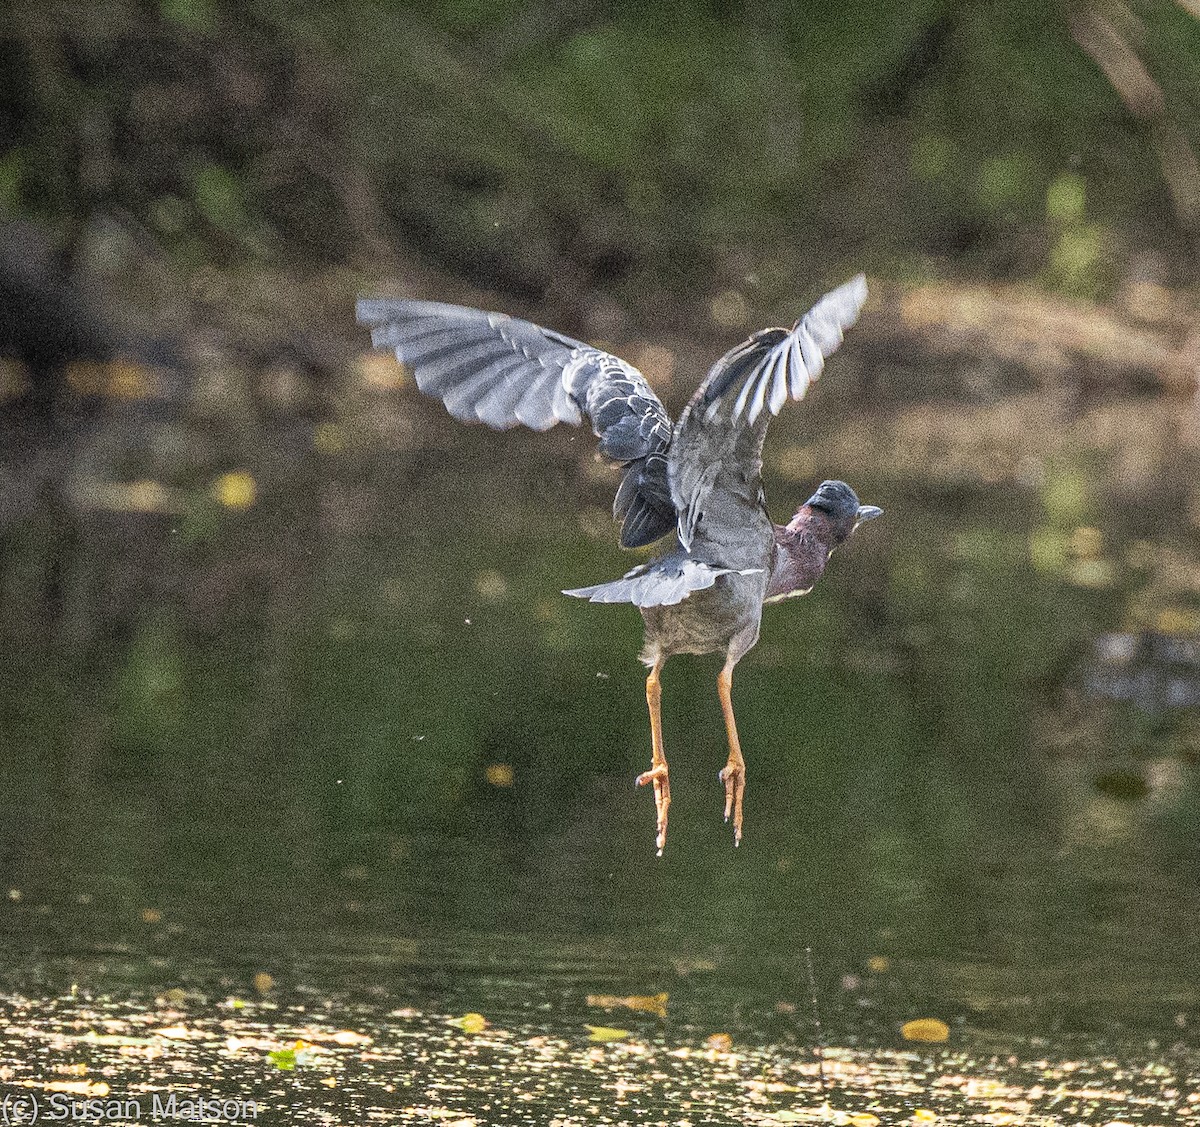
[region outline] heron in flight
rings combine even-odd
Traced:
[[[724,785],[726,822],[732,819],[735,845],[742,840],[746,768],[736,725],[731,693],[734,666],[757,641],[764,604],[809,592],[824,572],[830,556],[862,523],[881,515],[881,508],[860,503],[852,487],[841,481],[823,481],[785,526],[773,523],[767,512],[761,476],[763,443],[769,421],[788,401],[801,400],[860,313],[868,292],[861,274],[825,295],[789,329],[769,328],[757,332],[717,360],[675,423],[642,374],[628,362],[576,339],[503,314],[418,300],[364,299],[357,304],[357,321],[371,329],[373,343],[410,368],[421,392],[441,399],[454,418],[504,430],[520,424],[535,430],[590,421],[602,455],[623,470],[613,506],[623,548],[664,542],[660,554],[615,580],[563,593],[601,603],[631,603],[643,614],[646,635],[640,659],[649,669],[646,688],[652,743],[651,765],[635,782],[654,787],[657,849],[660,857],[665,846],[671,794],[661,723],[661,668],[670,655],[720,653],[726,658],[716,681],[730,752],[719,777]]]

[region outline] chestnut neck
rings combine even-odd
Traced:
[[[776,550],[766,598],[774,599],[807,593],[821,577],[832,550],[842,539],[828,514],[822,510],[806,505],[800,508],[786,526],[773,525]]]

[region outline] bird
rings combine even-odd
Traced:
[[[391,352],[412,372],[419,391],[441,400],[454,418],[502,430],[521,425],[537,431],[589,420],[603,456],[622,470],[613,508],[622,547],[637,548],[663,541],[659,554],[615,580],[562,592],[594,603],[631,604],[640,610],[645,628],[640,660],[648,669],[646,694],[651,733],[651,766],[634,781],[654,788],[656,855],[665,849],[671,796],[661,717],[661,670],[675,653],[725,655],[716,683],[727,735],[728,759],[718,776],[724,787],[724,818],[732,824],[735,846],[742,842],[746,769],[731,698],[734,666],[758,641],[763,605],[810,592],[834,551],[864,523],[883,514],[879,507],[862,503],[848,483],[824,480],[784,526],[771,522],[762,481],[762,451],[768,424],[787,402],[801,400],[858,317],[867,297],[866,279],[859,274],[823,297],[790,327],[758,330],[715,362],[675,422],[638,368],[599,348],[513,316],[431,301],[364,297],[356,305],[357,322],[370,329],[373,347]]]

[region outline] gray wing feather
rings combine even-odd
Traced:
[[[854,324],[867,297],[866,279],[861,274],[824,296],[788,330],[777,328],[760,331],[717,360],[679,419],[669,453],[668,474],[672,498],[678,513],[678,533],[684,548],[689,546],[715,493],[723,493],[736,504],[753,504],[761,494],[761,451],[769,419],[779,412],[788,400],[800,400],[823,370],[825,360],[841,343],[845,330]]]
[[[668,556],[633,569],[617,580],[584,588],[565,590],[564,594],[598,603],[630,603],[639,607],[664,606],[677,604],[687,598],[692,592],[712,587],[720,576],[732,573],[735,569],[709,565],[676,552]],[[740,574],[751,574],[761,569],[743,569]]]
[[[637,369],[614,356],[579,341],[516,318],[443,303],[365,298],[357,303],[357,320],[371,329],[373,345],[395,352],[397,359],[411,369],[419,390],[442,400],[453,417],[503,430],[520,424],[541,432],[561,421],[579,426],[585,414],[592,424],[604,456],[622,465],[625,471],[614,505],[614,517],[623,521],[621,543],[628,548],[650,543],[669,532],[676,522],[664,457],[672,439],[672,424],[662,404]]]

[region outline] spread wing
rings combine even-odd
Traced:
[[[867,297],[866,279],[860,275],[821,298],[790,330],[775,328],[759,331],[716,362],[680,417],[669,453],[669,478],[673,500],[678,512],[678,534],[683,545],[688,548],[708,506],[723,502],[758,505],[761,497],[761,453],[768,422],[788,400],[800,400],[823,370],[824,362],[840,345],[845,330],[854,324]]]
[[[677,520],[667,481],[667,452],[673,427],[665,409],[640,372],[616,356],[517,318],[446,304],[411,300],[363,299],[356,308],[358,322],[371,328],[373,345],[394,351],[398,359],[412,370],[419,390],[442,400],[454,417],[502,430],[520,424],[542,432],[561,421],[578,426],[586,415],[600,441],[601,454],[625,468],[614,503],[614,517],[622,521],[621,544],[632,548],[653,542],[671,530]]]

